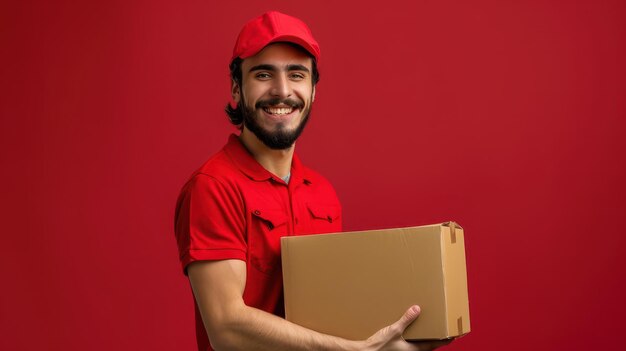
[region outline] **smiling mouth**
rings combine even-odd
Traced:
[[[269,106],[267,107],[263,107],[263,110],[267,113],[273,115],[281,116],[282,115],[286,115],[291,113],[295,110],[294,109],[293,107],[275,107]]]

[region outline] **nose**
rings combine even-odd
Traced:
[[[291,86],[290,86],[288,78],[286,74],[278,74],[272,82],[272,87],[270,93],[273,97],[284,98],[288,97],[292,95]]]

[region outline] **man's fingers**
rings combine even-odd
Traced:
[[[398,328],[401,332],[405,330],[419,315],[421,311],[419,306],[415,305],[410,307],[398,321],[394,323],[394,327]]]

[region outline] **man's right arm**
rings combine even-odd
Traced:
[[[196,300],[212,347],[216,350],[375,350],[408,350],[419,351],[430,350],[448,343],[449,341],[410,343],[403,340],[402,333],[419,314],[419,307],[413,306],[395,323],[382,329],[364,341],[353,341],[316,332],[300,326],[266,312],[246,305],[242,299],[246,281],[246,263],[240,260],[221,260],[219,261],[197,261],[190,264],[187,271]]]

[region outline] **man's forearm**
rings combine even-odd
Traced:
[[[188,269],[191,284],[211,345],[218,351],[229,350],[363,350],[361,343],[319,333],[297,325],[266,312],[246,305],[242,297],[246,284],[246,263],[239,260],[224,260],[198,262],[191,264]]]
[[[325,350],[331,351],[350,350],[362,350],[366,348],[365,342],[348,340],[320,333],[303,327],[263,311],[242,304],[231,308],[228,317],[222,318],[221,325],[207,326],[207,332],[213,348],[218,351],[227,350]]]

